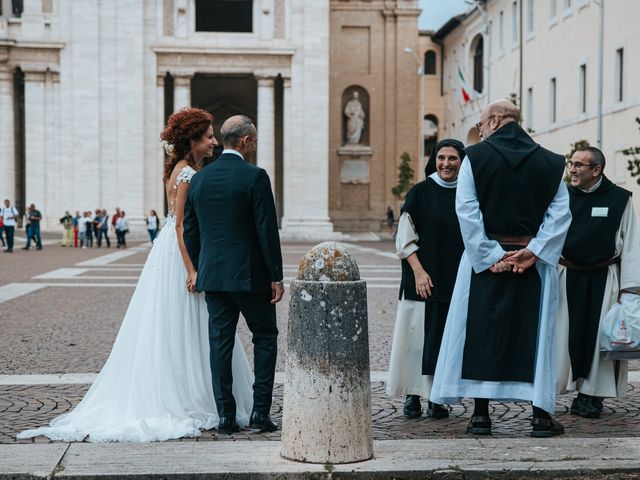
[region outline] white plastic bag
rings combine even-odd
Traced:
[[[619,301],[612,306],[603,319],[600,331],[600,345],[602,350],[611,351],[630,351],[640,349],[640,296],[635,294],[627,293],[623,293]]]

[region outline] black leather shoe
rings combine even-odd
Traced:
[[[406,395],[404,404],[403,413],[406,417],[411,418],[416,418],[421,417],[422,413],[422,409],[419,395]]]
[[[603,408],[603,398],[601,397],[591,397],[591,401],[593,406],[600,412],[602,412]]]
[[[584,418],[600,418],[600,411],[593,404],[590,397],[582,395],[578,395],[573,401],[571,405],[570,411],[572,414],[580,416]]]
[[[271,420],[269,413],[252,412],[249,425],[249,429],[253,431],[266,431],[270,432],[279,430],[279,426]]]
[[[476,416],[472,416],[468,425],[467,424],[466,433],[476,435],[491,435],[491,418],[487,415],[478,415]]]
[[[235,417],[224,417],[220,419],[217,429],[218,433],[230,435],[240,431],[240,428]]]
[[[434,403],[429,400],[426,415],[431,418],[440,419],[449,418],[449,410],[441,404]]]
[[[548,438],[559,435],[564,434],[565,431],[563,425],[552,417],[548,418],[534,418],[532,422],[533,429],[530,436],[536,438]]]

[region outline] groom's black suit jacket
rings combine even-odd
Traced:
[[[191,182],[185,207],[184,228],[183,236],[188,253],[198,272],[196,286],[197,291],[218,292],[248,292],[271,291],[271,281],[280,281],[283,277],[280,243],[275,206],[269,178],[265,170],[247,162],[237,154],[225,153],[194,176]]]

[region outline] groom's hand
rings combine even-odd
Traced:
[[[273,282],[271,283],[272,293],[271,303],[273,304],[277,304],[282,298],[284,293],[284,286],[282,281],[278,282]]]

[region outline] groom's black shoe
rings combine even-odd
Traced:
[[[235,417],[224,417],[220,419],[219,424],[217,430],[220,433],[230,435],[240,431],[240,428]]]
[[[278,425],[272,421],[268,413],[262,413],[253,411],[250,418],[249,429],[255,431],[268,431],[270,432],[278,430]]]

